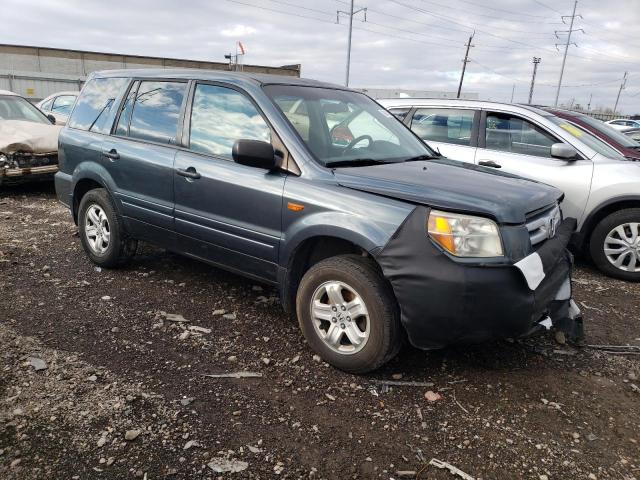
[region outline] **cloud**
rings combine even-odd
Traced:
[[[258,31],[254,28],[249,26],[243,25],[237,25],[231,28],[224,29],[220,32],[222,36],[228,37],[239,38],[246,37],[254,34]]]
[[[345,0],[326,1],[308,0],[138,0],[134,2],[126,0],[0,0],[3,22],[0,42],[145,55],[224,61],[224,54],[235,49],[234,42],[240,39],[247,47],[244,63],[272,65],[301,63],[303,76],[336,83],[344,82],[347,38],[346,17],[336,24],[336,10],[346,10]],[[476,92],[482,97],[508,101],[515,84],[515,102],[527,101],[532,70],[532,56],[543,57],[537,73],[534,103],[553,104],[562,60],[564,35],[556,38],[554,31],[569,28],[560,21],[560,14],[531,0],[421,0],[357,0],[358,6],[367,7],[367,23],[360,13],[354,21],[351,73],[351,85],[357,87],[453,91],[457,89],[466,43],[470,34],[475,30],[463,91]],[[637,0],[608,0],[579,2],[575,28],[583,28],[586,33],[575,32],[571,40],[579,45],[569,48],[560,101],[587,103],[592,95],[592,106],[612,107],[625,71],[629,72],[627,87],[622,93],[620,103],[623,114],[640,113],[640,9]],[[541,1],[565,15],[571,14],[571,0]]]

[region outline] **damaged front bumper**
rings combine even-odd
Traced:
[[[56,152],[39,154],[18,152],[8,155],[0,154],[0,184],[17,183],[22,181],[42,179],[47,179],[53,176],[58,170],[58,156]]]
[[[579,310],[571,298],[571,283],[570,279],[573,257],[566,248],[575,226],[575,220],[567,219],[561,224],[555,237],[546,241],[537,251],[517,264],[482,264],[454,261],[429,241],[424,227],[429,211],[428,207],[417,207],[376,257],[386,278],[390,281],[401,310],[401,318],[411,344],[421,349],[435,349],[454,344],[478,343],[492,339],[521,337],[543,328],[555,327],[564,330],[570,340],[578,341],[582,340],[582,321]],[[527,264],[534,264],[534,269],[522,266]]]

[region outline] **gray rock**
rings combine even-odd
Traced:
[[[223,318],[227,320],[235,320],[236,318],[236,314],[234,313],[223,314]]]
[[[242,461],[233,459],[228,459],[221,457],[214,457],[207,465],[210,469],[217,473],[235,473],[240,472],[246,470],[249,466],[247,462]]]
[[[29,357],[28,360],[29,364],[37,371],[47,369],[47,365],[45,361],[37,357]]]
[[[140,435],[141,431],[137,429],[133,429],[131,430],[127,430],[124,437],[126,441],[132,441],[134,440]]]

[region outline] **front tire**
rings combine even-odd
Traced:
[[[80,239],[85,252],[96,265],[106,268],[110,268],[125,264],[135,254],[137,247],[137,241],[128,237],[125,232],[122,220],[116,211],[111,198],[105,189],[100,188],[88,191],[82,198],[79,208],[78,222]]]
[[[606,274],[612,277],[630,281],[640,281],[640,208],[631,208],[614,212],[600,221],[594,229],[590,238],[590,254],[597,267]]]
[[[399,309],[391,288],[373,260],[355,255],[344,255],[329,258],[314,265],[306,272],[301,281],[296,295],[296,310],[301,330],[310,346],[323,359],[337,368],[352,373],[361,374],[375,370],[395,356],[401,348],[403,336],[400,321]]]

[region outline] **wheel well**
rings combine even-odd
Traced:
[[[73,196],[73,217],[76,224],[78,223],[78,216],[79,206],[82,199],[85,194],[89,191],[98,188],[103,188],[103,185],[94,180],[90,179],[81,179],[76,185],[74,189]]]
[[[289,263],[287,277],[283,285],[282,298],[282,302],[286,312],[295,313],[295,299],[299,283],[306,271],[317,263],[327,258],[334,256],[348,254],[360,254],[364,256],[369,256],[368,252],[361,247],[349,241],[340,238],[327,236],[320,236],[307,239],[298,246],[294,252]]]
[[[630,208],[640,208],[640,200],[636,199],[632,199],[628,200],[623,200],[608,204],[602,207],[588,217],[582,229],[580,237],[580,246],[583,248],[588,248],[591,234],[599,222],[607,216],[617,211]]]

